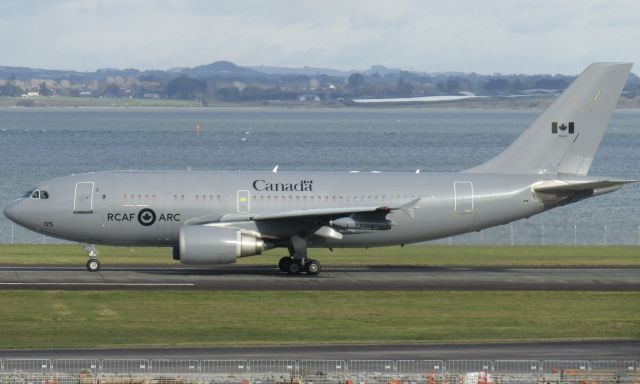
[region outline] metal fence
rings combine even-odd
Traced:
[[[86,359],[63,359],[57,360],[35,359],[0,359],[0,384],[154,384],[283,383],[377,383],[398,384],[402,383],[449,384],[568,383],[584,384],[617,383],[640,383],[640,373],[637,361],[607,360],[592,361],[572,360],[446,360],[261,360],[211,360],[165,359],[141,360],[111,359],[98,360]]]
[[[445,244],[480,245],[484,244],[507,245],[617,245],[640,246],[640,224],[634,223],[551,223],[537,222],[532,219],[486,229],[479,232],[473,232],[457,236],[434,241],[433,243]],[[27,230],[6,220],[0,220],[0,243],[17,244],[69,244],[70,242],[53,238]]]
[[[640,246],[640,224],[634,223],[565,223],[559,222],[551,223],[539,222],[532,220],[525,220],[486,229],[478,232],[474,232],[435,241],[435,243],[445,244],[494,245],[615,245]]]

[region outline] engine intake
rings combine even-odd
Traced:
[[[174,259],[178,258],[183,264],[227,264],[236,262],[236,258],[261,254],[265,247],[264,241],[256,234],[247,232],[234,228],[195,225],[181,227],[179,235],[179,245],[178,249],[174,249]]]

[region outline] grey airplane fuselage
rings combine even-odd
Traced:
[[[80,174],[49,180],[34,189],[47,192],[48,199],[23,198],[7,209],[19,209],[25,218],[21,225],[38,232],[63,239],[100,244],[150,246],[177,246],[179,239],[179,229],[193,219],[205,216],[214,222],[228,213],[250,215],[265,212],[316,209],[326,207],[399,206],[418,199],[411,215],[400,210],[391,211],[387,217],[392,223],[390,230],[364,231],[337,239],[315,236],[308,237],[308,247],[364,247],[411,243],[436,239],[507,223],[545,211],[545,205],[536,195],[532,188],[535,183],[548,179],[542,175],[504,175],[453,173],[447,174],[405,173],[241,172],[115,171]],[[287,224],[248,220],[234,223],[234,227],[257,232],[267,239],[287,238]],[[312,233],[316,225],[301,221],[289,223],[299,231],[306,225]],[[571,176],[570,180],[587,180],[591,178]],[[555,175],[552,180],[563,179]]]

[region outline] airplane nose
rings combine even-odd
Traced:
[[[9,219],[14,222],[18,223],[18,213],[17,202],[15,202],[5,207],[4,211],[4,215]]]

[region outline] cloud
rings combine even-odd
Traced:
[[[639,53],[633,48],[640,36],[636,15],[640,14],[640,2],[628,0],[579,0],[465,1],[371,0],[275,1],[239,0],[234,1],[122,0],[104,1],[46,0],[35,2],[4,0],[0,5],[0,64],[51,68],[89,70],[105,67],[165,68],[205,64],[217,60],[230,60],[242,65],[324,66],[345,69],[363,69],[375,64],[429,71],[523,72],[577,73],[592,60],[638,61]]]

